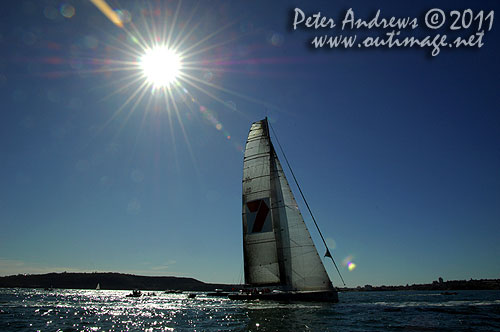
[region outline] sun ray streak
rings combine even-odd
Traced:
[[[216,89],[252,102],[271,108],[275,109],[279,109],[279,108],[273,105],[268,103],[242,94],[237,92],[209,82],[207,82],[201,79],[195,77],[186,73],[182,73],[179,78],[180,79],[187,83],[187,82],[191,83],[193,82],[189,82],[190,80],[198,82],[211,87],[212,88]],[[201,87],[197,86],[195,86],[199,89]]]
[[[115,46],[110,43],[105,45],[110,49],[115,50],[129,57],[137,57],[141,55],[141,50],[136,49],[120,40],[116,40],[117,43],[122,44],[127,49],[124,49],[120,47]],[[115,61],[121,61],[119,60],[112,60]]]
[[[172,140],[172,147],[174,151],[174,156],[177,172],[180,173],[180,166],[179,162],[177,158],[177,146],[175,137],[174,132],[172,118],[172,112],[168,111],[170,102],[171,102],[170,98],[168,98],[167,94],[163,94],[163,97],[165,101],[165,103],[167,107],[167,117],[169,121],[170,131],[170,136]]]
[[[125,30],[129,36],[136,38],[137,42],[139,45],[141,49],[145,49],[149,45],[147,41],[144,38],[137,27],[132,21],[130,24],[130,25],[132,29],[135,34],[131,32],[127,29],[125,27]]]
[[[238,110],[233,107],[232,107],[225,101],[218,97],[214,94],[200,86],[193,82],[187,81],[183,81],[187,84],[193,87],[199,91],[214,99],[214,100],[219,102],[223,105],[235,111],[239,112]]]
[[[119,135],[124,129],[127,124],[129,119],[132,115],[144,96],[146,91],[147,91],[147,88],[143,88],[145,89],[142,89],[141,93],[132,106],[128,113],[122,121],[121,125],[115,134],[113,140],[116,140]],[[132,158],[132,155],[129,157]],[[132,151],[134,152],[134,148]]]
[[[183,51],[184,54],[189,54],[189,52],[193,49],[197,47],[206,41],[207,41],[223,31],[234,24],[236,22],[230,22],[217,30],[208,35],[199,41],[195,43]]]
[[[121,87],[112,91],[112,92],[104,96],[101,100],[102,101],[109,99],[111,97],[128,89],[132,86],[143,80],[142,75],[137,73],[133,75],[138,77],[135,78]],[[121,79],[124,80],[130,80],[132,76],[128,76]],[[102,85],[98,87],[96,87],[96,90],[98,90],[102,87],[106,87]],[[109,82],[108,85],[112,84],[116,84],[117,82]],[[143,84],[147,85],[146,81]],[[118,81],[119,84],[121,82],[119,81]]]
[[[201,22],[202,21],[198,21],[184,36],[181,40],[180,38],[181,34],[179,34],[176,40],[173,44],[173,47],[177,49],[181,49],[183,44],[186,43],[191,36],[197,29],[200,26]],[[184,31],[187,24],[183,29],[182,31]]]
[[[101,129],[101,131],[109,125],[113,120],[117,118],[117,117],[126,106],[134,99],[136,95],[142,91],[143,89],[147,89],[148,85],[145,81],[141,83],[141,84],[134,92],[133,94],[129,96],[125,102],[115,111],[109,120],[105,122]]]
[[[149,47],[154,46],[156,42],[155,38],[154,33],[151,32],[150,27],[144,16],[143,19],[142,19],[144,27],[146,31],[147,38],[149,38],[149,42],[146,42],[145,48],[149,48],[148,47],[149,44],[150,46]],[[152,12],[151,4],[152,3],[148,2],[149,12]],[[151,25],[153,26],[152,28],[154,29],[154,23]]]
[[[232,38],[216,44],[211,44],[211,45],[199,50],[187,53],[184,56],[183,54],[184,59],[188,59],[196,55],[200,54],[205,53],[211,50],[231,43],[235,41],[241,37],[235,37],[233,38]]]
[[[136,139],[135,139],[133,151],[135,152],[138,145],[138,141],[139,136],[144,128],[146,124],[148,117],[148,110],[151,108],[149,108],[153,100],[153,98],[149,97],[147,103],[145,107],[145,112],[143,112],[142,120],[140,125],[140,129],[142,130],[137,131],[136,135]]]
[[[180,9],[180,5],[181,7],[182,0],[179,0],[178,2],[174,16],[170,29],[166,42],[167,45],[171,45],[171,40],[174,29],[178,16]]]
[[[162,40],[157,31],[157,27],[155,24],[151,24],[150,28],[151,28],[150,32],[151,30],[150,40],[151,40],[153,45],[159,41],[160,40]],[[149,11],[154,14],[156,10],[153,10],[152,5],[150,1],[148,1]],[[161,8],[158,9],[161,10]],[[148,26],[149,28],[149,25]]]
[[[185,34],[185,37],[181,40],[187,40],[192,33],[198,28],[201,23],[200,19],[193,27],[190,31],[190,32],[186,34],[185,33],[186,28],[186,27],[190,26],[192,20],[196,11],[197,11],[199,4],[200,3],[196,3],[194,8],[191,10],[191,14],[190,16],[186,21],[184,25],[178,33],[175,39],[171,44],[173,49],[178,49],[182,46],[179,42],[179,41],[184,34]],[[163,26],[166,27],[166,25]]]
[[[133,34],[124,26],[122,30],[127,34],[127,36],[135,38],[140,47],[141,48],[135,48],[131,45],[120,39],[116,37],[107,30],[95,28],[103,34],[107,35],[112,42],[120,44],[123,47],[130,50],[128,54],[127,51],[114,46],[112,43],[106,43],[106,46],[112,48],[125,54],[130,55],[130,53],[135,54],[140,55],[141,49],[144,49],[147,44],[146,40],[143,40],[141,35],[139,31],[135,27],[132,21],[130,24],[136,30],[138,38]],[[144,44],[139,44],[139,42],[141,38]]]
[[[168,93],[170,97],[173,104],[174,110],[177,117],[178,122],[185,140],[185,142],[188,148],[189,153],[193,162],[197,174],[199,174],[199,170],[197,166],[197,162],[194,154],[185,128],[181,118],[181,114],[178,108],[171,90],[169,90]]]

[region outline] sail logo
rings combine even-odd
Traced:
[[[262,199],[256,200],[246,203],[246,213],[247,229],[247,233],[253,233],[268,232],[272,231],[272,225],[270,216],[269,211],[270,211],[269,204],[269,198]]]

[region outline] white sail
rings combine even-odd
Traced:
[[[314,291],[331,291],[333,287],[308,231],[271,142],[267,125],[267,119],[253,123],[248,138],[245,151],[243,179],[243,220],[245,275],[245,282],[252,285],[275,284],[280,285],[283,290]]]
[[[242,213],[243,219],[245,274],[246,283],[257,285],[280,284],[280,277],[275,237],[270,210],[271,191],[270,174],[270,143],[267,137],[267,130],[261,122],[252,124],[246,145],[244,160],[243,181],[243,209]]]
[[[287,277],[287,282],[291,285],[293,289],[305,291],[328,290],[333,289],[331,282],[326,271],[309,233],[284,173],[276,154],[274,154],[275,169],[279,180],[279,186],[276,191],[277,198],[276,207],[278,209],[281,227],[282,248]]]

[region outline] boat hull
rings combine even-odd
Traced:
[[[293,302],[297,301],[300,302],[325,302],[338,303],[338,293],[335,291],[320,291],[318,292],[299,292],[257,293],[246,293],[230,294],[228,297],[233,300],[266,300],[270,301]]]

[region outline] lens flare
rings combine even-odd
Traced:
[[[115,11],[107,4],[105,0],[90,0],[104,15],[116,25],[119,27],[123,28],[123,23],[121,19]]]
[[[342,262],[343,267],[344,266],[348,266],[346,265],[354,258],[350,255],[346,257],[345,257]]]
[[[349,271],[353,271],[356,267],[357,266],[353,261],[353,257],[354,256],[350,255],[343,259],[342,264],[342,265],[347,267]]]
[[[66,18],[70,18],[74,16],[75,14],[75,9],[72,5],[68,4],[62,4],[60,8],[60,14]]]

